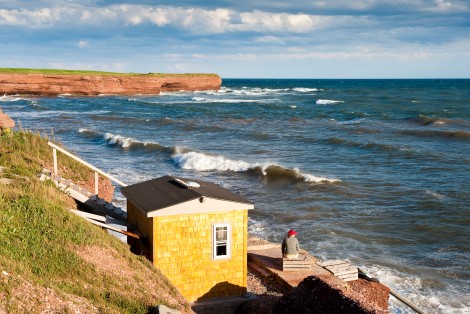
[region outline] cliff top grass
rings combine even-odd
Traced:
[[[67,208],[76,208],[76,203],[50,182],[39,182],[38,175],[44,167],[50,167],[52,163],[51,149],[47,144],[48,139],[32,132],[20,131],[0,134],[0,312],[13,313],[74,312],[127,313],[147,313],[160,303],[190,313],[189,305],[168,280],[147,259],[131,254],[127,245],[103,230],[70,212]],[[68,177],[75,176],[85,181],[88,170],[72,164],[77,163],[68,157],[60,160],[62,175]]]
[[[108,72],[104,71],[84,70],[77,70],[55,69],[42,69],[20,68],[0,68],[0,73],[5,74],[34,74],[57,75],[91,75],[100,76],[104,75],[115,76],[138,76],[142,75],[151,76],[161,77],[174,76],[193,77],[198,76],[214,76],[218,77],[218,75],[213,73],[186,73],[182,74],[160,73],[132,73]]]

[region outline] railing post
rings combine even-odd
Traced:
[[[99,177],[98,172],[94,171],[96,172],[94,172],[95,176],[94,191],[96,195],[98,195],[99,189],[98,187],[99,183]]]
[[[57,156],[57,151],[54,147],[53,150],[53,155],[54,171],[54,175],[58,175],[58,171]]]
[[[49,146],[53,147],[54,161],[54,172],[58,173],[57,166],[57,156],[56,150],[77,161],[101,175],[115,182],[121,186],[125,187],[127,184],[99,169],[90,164],[74,155],[60,147],[56,145],[51,142],[47,142]]]

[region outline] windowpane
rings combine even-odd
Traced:
[[[213,224],[213,258],[215,259],[226,258],[230,256],[230,240],[231,242],[230,235],[230,226],[226,223],[221,224]]]
[[[227,239],[227,227],[216,227],[216,241],[226,241]]]
[[[217,246],[216,249],[216,255],[219,256],[223,256],[227,255],[227,246],[225,245],[221,246]]]

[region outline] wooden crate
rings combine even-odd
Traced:
[[[345,281],[350,281],[358,279],[358,268],[344,261],[340,260],[329,260],[331,261],[317,262],[317,265],[321,266],[329,271],[334,275],[339,278]]]
[[[283,258],[283,264],[282,262],[283,270],[284,271],[289,271],[306,270],[310,270],[312,264],[311,260],[307,257],[302,257],[298,258]]]

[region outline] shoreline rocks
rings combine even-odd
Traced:
[[[15,127],[15,123],[13,119],[12,119],[6,114],[2,112],[1,107],[0,110],[0,135],[4,130],[8,130]]]

